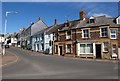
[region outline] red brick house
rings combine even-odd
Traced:
[[[58,30],[58,41],[54,42],[54,50],[55,54],[69,56],[73,56],[84,57],[89,58],[87,57],[95,58],[106,59],[110,59],[114,57],[117,57],[117,59],[120,55],[119,49],[120,47],[120,17],[116,18],[108,18],[105,16],[93,17],[92,15],[90,18],[86,18],[86,15],[84,11],[81,11],[80,14],[80,20],[70,21],[68,21],[61,25],[62,27],[62,28]]]

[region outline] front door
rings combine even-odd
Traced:
[[[101,44],[96,44],[96,57],[97,59],[101,59]]]
[[[37,44],[37,51],[39,51],[39,44]]]
[[[60,51],[60,55],[62,55],[62,46],[59,46]]]

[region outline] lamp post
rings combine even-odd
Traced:
[[[6,12],[5,23],[4,36],[4,42],[3,53],[4,56],[5,52],[5,37],[7,24],[8,18],[7,20],[8,14],[14,13],[12,14],[17,14],[19,12]]]

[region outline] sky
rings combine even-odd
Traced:
[[[54,19],[56,19],[58,20],[58,24],[62,24],[63,23],[67,20],[72,21],[70,20],[75,20],[79,19],[79,13],[82,9],[83,10],[86,12],[86,17],[88,18],[92,16],[97,16],[106,15],[107,17],[116,18],[118,15],[118,3],[116,2],[2,2],[2,33],[4,33],[5,15],[6,11],[8,11],[12,12],[16,11],[19,13],[15,14],[11,13],[12,14],[8,14],[7,19],[8,17],[7,29],[7,33],[11,34],[15,32],[20,32],[18,31],[24,27],[26,28],[29,27],[31,22],[35,22],[34,23],[38,21],[40,16],[42,16],[42,20],[45,22],[48,27],[54,24]]]

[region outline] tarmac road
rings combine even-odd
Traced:
[[[60,56],[47,55],[43,55],[42,53],[33,52],[17,48],[13,47],[10,48],[6,50],[10,52],[11,52],[17,55],[19,59],[17,62],[11,65],[2,68],[3,72],[2,70],[3,79],[118,79],[118,63],[116,62],[110,62],[96,61],[92,61],[86,60],[88,61],[77,59],[71,58],[67,58]]]

